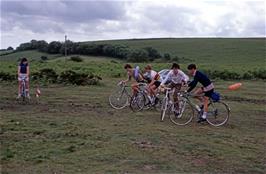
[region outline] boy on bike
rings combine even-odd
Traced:
[[[151,103],[153,103],[156,96],[156,89],[160,86],[161,82],[161,80],[160,76],[156,71],[152,70],[152,67],[149,63],[145,68],[145,72],[143,76],[144,76],[145,80],[149,83],[148,87],[148,91],[149,95],[148,96]]]
[[[126,64],[124,67],[125,71],[126,70],[128,77],[128,79],[121,82],[126,83],[131,80],[132,76],[135,81],[131,86],[133,93],[133,97],[136,94],[139,88],[139,84],[137,83],[143,83],[145,82],[143,77],[138,66],[135,67],[137,68],[131,68],[133,67],[129,64]]]
[[[204,96],[202,97],[197,97],[203,104],[201,107],[203,110],[204,111],[201,117],[199,118],[198,123],[205,121],[206,121],[207,114],[208,110],[208,105],[209,99],[214,91],[214,85],[206,75],[199,71],[197,69],[195,64],[191,64],[187,66],[189,73],[189,74],[194,77],[194,80],[190,83],[188,84],[189,88],[187,91],[187,92],[191,92],[196,86],[199,81],[202,85],[202,87],[197,89],[195,92],[195,95],[199,95],[204,94]]]
[[[178,93],[181,89],[182,85],[187,83],[189,79],[189,78],[184,72],[180,70],[180,66],[176,63],[173,63],[171,69],[164,80],[163,80],[161,84],[162,88],[167,82],[167,81],[171,81],[169,85],[168,83],[168,87],[173,89],[174,88],[175,88],[174,95],[173,93],[173,97],[175,104],[176,110],[175,115],[178,116],[180,114],[179,111],[178,97]]]
[[[22,82],[24,78],[25,80],[26,85],[25,83],[26,88],[25,90],[27,94],[27,98],[30,98],[29,91],[29,67],[28,62],[26,58],[22,58],[20,64],[18,66],[18,72],[17,70],[18,75],[18,79],[19,83],[18,88],[18,94],[17,98],[18,100],[21,96],[21,94]]]

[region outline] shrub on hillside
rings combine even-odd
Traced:
[[[96,76],[92,74],[83,73],[79,73],[71,70],[66,70],[68,71],[65,71],[60,74],[59,81],[61,83],[67,83],[77,85],[98,85],[100,80],[103,80],[98,76]]]
[[[77,56],[73,56],[69,58],[71,59],[69,60],[76,62],[82,62],[83,60],[81,57]]]
[[[140,49],[136,50],[135,50],[130,53],[128,59],[129,62],[147,62],[148,60],[148,55],[147,51]]]
[[[13,74],[8,73],[4,72],[0,72],[0,81],[12,81],[16,79],[16,76]]]
[[[46,56],[41,56],[41,60],[44,61],[48,60],[48,57]]]
[[[158,59],[162,57],[158,50],[157,50],[152,47],[147,47],[143,49],[146,50],[148,53],[149,61],[154,61],[152,60]]]
[[[171,59],[171,55],[169,53],[165,53],[163,57],[165,60],[169,61]]]
[[[54,70],[49,68],[44,68],[46,69],[42,69],[38,72],[33,72],[31,75],[32,80],[35,80],[33,81],[37,80],[40,81],[38,80],[44,81],[50,83],[56,83],[57,81],[58,76]]]

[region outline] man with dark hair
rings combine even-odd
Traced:
[[[180,70],[180,66],[176,63],[173,63],[171,69],[164,80],[163,79],[162,84],[161,82],[162,89],[164,85],[170,80],[169,88],[175,88],[175,90],[173,96],[175,104],[176,110],[175,115],[177,116],[181,113],[179,112],[178,97],[178,92],[180,91],[183,84],[188,83],[186,82],[190,79],[189,78],[184,72]]]
[[[187,91],[187,92],[191,92],[196,86],[198,82],[202,84],[202,87],[197,89],[195,92],[195,95],[200,95],[204,93],[204,96],[202,97],[197,97],[203,104],[201,107],[203,110],[204,111],[202,116],[201,117],[198,121],[199,123],[206,120],[208,109],[208,105],[209,99],[214,91],[214,86],[213,84],[207,76],[201,72],[197,70],[197,68],[195,64],[189,64],[187,68],[189,72],[190,75],[194,77],[194,80],[190,83],[188,84],[189,88]]]
[[[139,66],[137,66],[134,68],[129,64],[125,64],[124,67],[125,71],[126,70],[128,77],[128,79],[123,81],[123,83],[126,83],[131,80],[132,76],[135,81],[131,86],[133,93],[133,95],[135,95],[139,87],[139,84],[138,83],[144,82],[144,79],[140,71]]]

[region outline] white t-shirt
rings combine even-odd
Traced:
[[[180,70],[179,69],[177,74],[174,74],[173,70],[170,70],[166,77],[162,82],[162,86],[163,85],[168,81],[171,80],[172,83],[177,84],[181,84],[183,80],[185,82],[186,82],[190,79],[189,78],[183,71]]]
[[[152,80],[161,81],[160,75],[156,72],[156,71],[152,70],[151,71],[144,74],[144,77],[149,80],[152,81]]]

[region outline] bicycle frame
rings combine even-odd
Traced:
[[[129,97],[127,98],[131,98],[131,96],[127,89],[126,88],[130,87],[124,84],[119,84],[122,89],[121,92],[122,90],[121,95],[123,95],[123,93],[127,93],[125,94]],[[129,102],[127,100],[127,106],[129,106]]]
[[[166,93],[164,99],[163,97],[163,101],[166,102],[162,104],[161,113],[161,121],[165,120],[164,119],[166,110],[170,109],[173,110],[173,107],[171,108],[169,108],[169,106],[173,106],[173,102],[172,104],[170,98],[170,94],[173,94],[175,92],[175,88],[171,89],[173,88],[164,88],[166,89]]]
[[[201,117],[202,113],[203,115],[203,109],[198,110],[197,105],[198,107],[198,105],[191,101],[190,98],[191,97],[195,98],[198,97],[203,97],[203,95],[184,95],[180,93],[180,96],[186,99],[186,102],[185,103],[189,102],[193,108],[197,113],[198,118]],[[208,106],[213,105],[211,104],[215,103],[210,97],[209,100]],[[209,112],[207,114],[207,119],[209,115],[210,117],[213,113]],[[183,108],[182,106],[183,110],[181,110],[180,115],[181,113],[181,116],[184,111],[184,107],[185,109],[184,105]],[[230,113],[230,109],[228,105],[226,104],[225,104],[227,107]],[[215,113],[213,114],[217,115],[217,113]],[[217,112],[216,110],[215,112]]]
[[[22,79],[21,88],[21,95],[23,98],[24,101],[26,96],[27,96],[26,91],[26,78],[24,78]]]

